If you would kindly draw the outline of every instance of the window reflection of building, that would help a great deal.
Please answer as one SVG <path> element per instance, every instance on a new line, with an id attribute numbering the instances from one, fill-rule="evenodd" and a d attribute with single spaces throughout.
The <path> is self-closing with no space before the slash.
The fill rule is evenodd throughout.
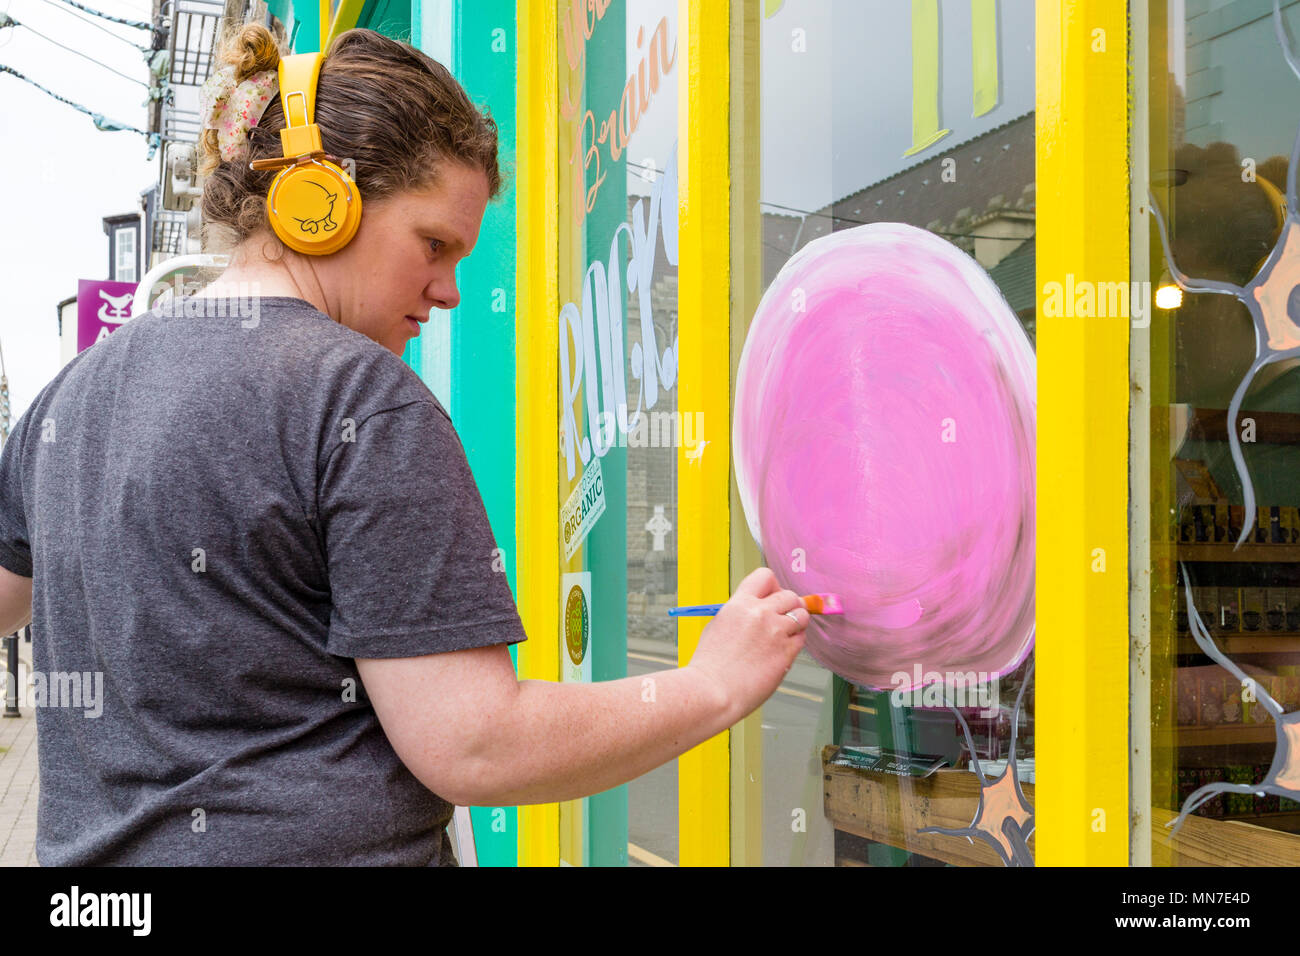
<path id="1" fill-rule="evenodd" d="M 1218 141 L 1203 148 L 1193 144 L 1180 144 L 1173 156 L 1174 180 L 1169 192 L 1174 222 L 1172 239 L 1174 260 L 1181 271 L 1190 276 L 1244 284 L 1252 277 L 1271 248 L 1278 231 L 1278 217 L 1266 192 L 1256 184 L 1243 180 L 1240 150 L 1234 145 Z M 1174 315 L 1176 400 L 1194 405 L 1225 408 L 1254 356 L 1254 329 L 1247 309 L 1229 295 L 1185 295 Z M 1275 187 L 1285 191 L 1287 159 L 1278 155 L 1258 164 L 1255 178 L 1270 180 Z M 1283 369 L 1275 367 L 1261 370 L 1253 386 L 1258 390 L 1274 379 Z"/>
<path id="2" fill-rule="evenodd" d="M 765 288 L 788 259 L 814 239 L 862 223 L 884 221 L 901 222 L 925 228 L 951 240 L 986 268 L 1033 339 L 1035 305 L 1034 211 L 1035 119 L 1031 112 L 970 140 L 937 152 L 881 181 L 814 211 L 795 211 L 769 204 L 763 206 L 763 279 Z"/>
<path id="3" fill-rule="evenodd" d="M 773 203 L 762 203 L 762 285 L 766 289 L 789 259 L 815 239 L 868 222 L 900 222 L 924 228 L 951 241 L 986 269 L 1033 342 L 1036 324 L 1035 187 L 1035 113 L 1028 112 L 980 135 L 930 150 L 927 156 L 888 177 L 814 210 L 795 210 Z M 933 799 L 970 810 L 955 826 L 967 824 L 980 800 L 968 746 L 953 710 L 942 707 L 890 707 L 887 695 L 848 688 L 833 718 L 832 744 L 894 749 L 941 757 L 947 763 L 943 776 L 909 782 L 886 774 L 873 780 L 917 806 Z M 834 827 L 832 856 L 818 862 L 921 866 L 998 862 L 994 854 L 967 851 L 964 838 L 946 842 L 873 818 L 868 826 L 877 837 L 866 841 L 848 820 L 869 811 L 854 798 L 832 786 L 828 796 L 829 824 Z M 1011 674 L 1003 675 L 996 690 L 999 700 L 990 711 L 963 707 L 972 743 L 990 778 L 995 777 L 1015 758 L 1019 776 L 1031 794 L 1034 775 L 1034 692 L 1026 677 L 1032 658 Z M 768 852 L 790 853 L 790 859 L 813 862 L 781 836 L 774 817 Z M 1024 690 L 1019 732 L 1012 754 L 1011 707 Z M 764 718 L 782 728 L 771 703 L 764 708 Z M 794 685 L 791 693 L 806 694 L 820 689 Z M 789 728 L 796 736 L 813 730 L 801 724 Z M 842 769 L 819 765 L 838 781 Z M 775 739 L 766 744 L 775 758 Z"/>
<path id="4" fill-rule="evenodd" d="M 673 529 L 664 534 L 662 550 L 655 550 L 655 533 L 646 529 L 658 507 L 664 510 L 667 523 L 675 524 L 676 479 L 678 451 L 674 444 L 664 448 L 663 436 L 669 429 L 647 429 L 647 439 L 657 439 L 657 446 L 639 449 L 629 447 L 627 474 L 628 612 L 629 639 L 639 638 L 664 643 L 675 656 L 677 624 L 666 612 L 676 605 L 677 577 L 676 540 Z M 656 230 L 655 271 L 650 293 L 657 342 L 672 342 L 678 334 L 678 279 L 676 266 L 668 265 L 661 232 Z M 640 342 L 641 318 L 638 295 L 627 295 L 627 342 L 625 354 L 630 354 L 634 343 Z M 661 416 L 684 411 L 677 407 L 677 392 L 674 388 L 653 412 L 642 411 L 642 415 Z M 632 219 L 632 208 L 646 197 L 628 193 L 629 223 Z M 682 435 L 680 423 L 673 433 L 674 442 Z"/>

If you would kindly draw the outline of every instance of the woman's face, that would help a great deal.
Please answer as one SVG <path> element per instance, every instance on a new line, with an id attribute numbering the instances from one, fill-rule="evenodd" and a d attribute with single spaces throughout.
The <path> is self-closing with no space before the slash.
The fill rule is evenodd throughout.
<path id="1" fill-rule="evenodd" d="M 400 357 L 409 340 L 419 335 L 433 308 L 452 309 L 459 301 L 454 267 L 474 249 L 488 198 L 487 176 L 481 169 L 448 162 L 440 168 L 434 185 L 420 190 L 408 191 L 363 206 L 362 221 L 352 242 L 336 255 L 328 257 L 330 273 L 325 285 L 342 324 L 369 337 Z"/>

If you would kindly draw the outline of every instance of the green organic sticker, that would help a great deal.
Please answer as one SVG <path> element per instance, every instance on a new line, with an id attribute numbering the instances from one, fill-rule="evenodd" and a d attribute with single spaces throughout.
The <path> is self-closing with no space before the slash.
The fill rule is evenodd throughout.
<path id="1" fill-rule="evenodd" d="M 567 598 L 565 612 L 565 641 L 569 656 L 575 666 L 580 665 L 585 658 L 588 646 L 590 622 L 586 598 L 581 586 L 575 584 L 570 590 Z"/>

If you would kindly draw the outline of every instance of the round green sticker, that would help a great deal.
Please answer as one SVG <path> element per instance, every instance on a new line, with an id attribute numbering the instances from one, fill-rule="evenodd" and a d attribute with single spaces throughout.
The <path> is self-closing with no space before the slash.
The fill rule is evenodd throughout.
<path id="1" fill-rule="evenodd" d="M 585 594 L 580 586 L 576 585 L 571 588 L 567 598 L 565 610 L 565 639 L 569 656 L 575 665 L 581 665 L 587 651 L 589 640 L 589 613 Z"/>

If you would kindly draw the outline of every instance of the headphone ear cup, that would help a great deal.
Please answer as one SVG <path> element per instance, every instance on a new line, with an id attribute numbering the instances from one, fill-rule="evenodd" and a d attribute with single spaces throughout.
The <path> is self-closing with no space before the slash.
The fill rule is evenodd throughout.
<path id="1" fill-rule="evenodd" d="M 362 203 L 359 191 L 345 171 L 329 160 L 312 160 L 301 165 L 286 167 L 275 178 L 268 192 L 267 203 L 268 220 L 273 231 L 289 248 L 307 255 L 326 255 L 339 251 L 349 243 L 359 227 Z"/>

